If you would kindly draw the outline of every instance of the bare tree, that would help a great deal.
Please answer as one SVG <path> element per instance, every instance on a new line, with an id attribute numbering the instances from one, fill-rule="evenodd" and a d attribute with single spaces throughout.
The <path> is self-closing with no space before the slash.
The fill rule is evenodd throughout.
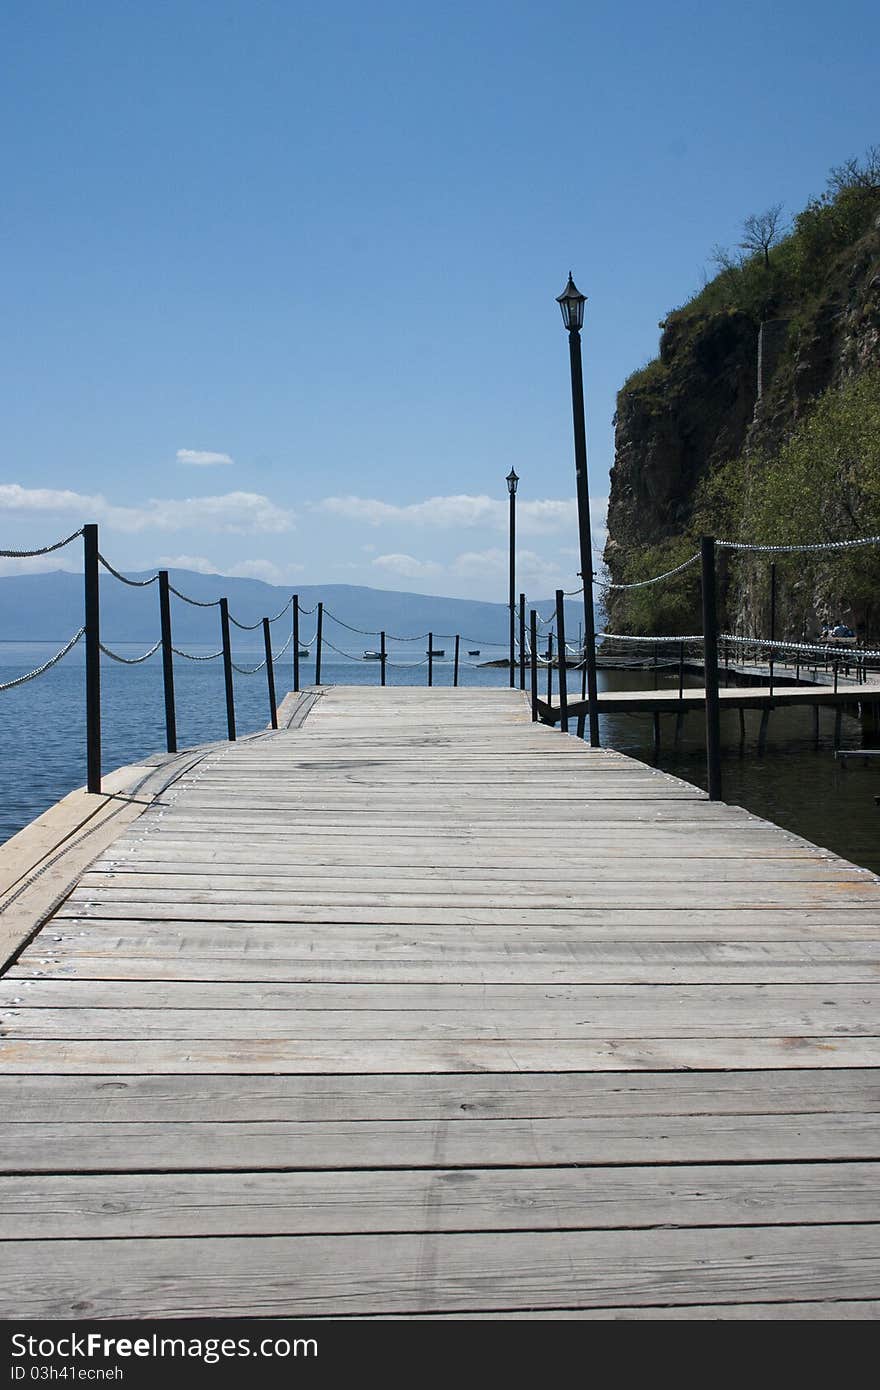
<path id="1" fill-rule="evenodd" d="M 875 190 L 880 188 L 880 145 L 872 145 L 867 149 L 864 159 L 851 158 L 832 168 L 828 177 L 828 190 L 833 196 L 849 189 L 858 189 Z"/>
<path id="2" fill-rule="evenodd" d="M 753 214 L 746 218 L 743 224 L 743 240 L 738 244 L 746 252 L 763 254 L 765 267 L 770 267 L 769 249 L 779 241 L 782 230 L 782 217 L 783 205 L 779 203 L 760 214 Z"/>
<path id="3" fill-rule="evenodd" d="M 737 271 L 741 269 L 741 258 L 737 257 L 721 244 L 717 243 L 711 249 L 711 261 L 717 266 L 719 271 L 733 277 Z"/>

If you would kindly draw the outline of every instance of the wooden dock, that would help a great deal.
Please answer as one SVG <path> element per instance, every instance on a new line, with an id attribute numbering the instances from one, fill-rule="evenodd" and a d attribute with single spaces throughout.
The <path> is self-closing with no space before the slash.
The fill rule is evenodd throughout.
<path id="1" fill-rule="evenodd" d="M 794 706 L 839 708 L 857 705 L 880 706 L 880 680 L 858 685 L 841 683 L 838 691 L 829 685 L 775 685 L 772 691 L 765 685 L 720 688 L 718 693 L 721 709 L 754 709 L 763 710 Z M 703 687 L 686 687 L 681 691 L 669 687 L 656 690 L 605 690 L 598 693 L 598 709 L 603 714 L 636 713 L 674 714 L 704 708 L 705 694 Z M 550 703 L 539 698 L 540 717 L 551 723 L 559 722 L 560 712 L 557 692 Z M 588 714 L 588 704 L 577 695 L 568 699 L 569 719 Z"/>
<path id="2" fill-rule="evenodd" d="M 49 917 L 0 980 L 0 1192 L 0 1314 L 6 1317 L 240 1316 L 651 1319 L 875 1319 L 880 1309 L 880 880 L 671 776 L 532 722 L 519 691 L 335 687 L 286 700 L 282 730 L 144 766 L 119 803 L 120 819 L 69 833 L 71 867 L 37 835 L 32 867 L 12 882 L 20 937 L 27 893 L 50 892 Z"/>

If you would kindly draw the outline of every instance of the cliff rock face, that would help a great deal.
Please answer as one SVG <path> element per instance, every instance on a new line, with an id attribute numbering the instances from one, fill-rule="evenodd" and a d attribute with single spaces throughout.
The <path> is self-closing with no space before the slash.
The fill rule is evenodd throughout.
<path id="1" fill-rule="evenodd" d="M 615 426 L 615 461 L 611 476 L 606 560 L 615 578 L 619 558 L 632 547 L 639 547 L 680 535 L 690 521 L 696 485 L 712 466 L 736 455 L 742 448 L 754 414 L 756 398 L 757 329 L 745 314 L 727 311 L 708 318 L 693 332 L 684 335 L 675 321 L 664 329 L 660 347 L 660 372 L 647 371 L 619 393 Z"/>
<path id="2" fill-rule="evenodd" d="M 704 294 L 664 321 L 658 358 L 630 379 L 617 396 L 615 460 L 611 473 L 606 562 L 613 582 L 635 578 L 631 563 L 648 547 L 684 540 L 691 526 L 700 481 L 720 464 L 740 457 L 747 471 L 749 453 L 757 448 L 772 453 L 822 392 L 880 362 L 880 217 L 874 217 L 867 233 L 830 259 L 818 285 L 815 278 L 798 293 L 796 284 L 755 312 L 733 307 L 713 307 Z M 730 594 L 729 621 L 748 604 L 747 594 Z M 623 622 L 622 603 L 609 595 L 609 623 Z"/>

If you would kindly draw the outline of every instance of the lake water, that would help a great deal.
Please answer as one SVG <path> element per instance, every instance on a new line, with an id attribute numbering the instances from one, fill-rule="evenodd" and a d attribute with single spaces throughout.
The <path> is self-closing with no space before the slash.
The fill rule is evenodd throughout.
<path id="1" fill-rule="evenodd" d="M 880 873 L 880 809 L 873 802 L 880 790 L 880 758 L 843 764 L 833 757 L 833 713 L 822 711 L 819 747 L 814 748 L 812 713 L 808 709 L 776 710 L 772 715 L 765 755 L 757 754 L 758 713 L 747 713 L 747 741 L 740 749 L 738 715 L 722 715 L 724 797 L 862 865 Z M 48 674 L 0 696 L 0 841 L 6 839 L 65 794 L 85 782 L 84 657 L 81 645 Z M 164 711 L 159 654 L 140 666 L 126 667 L 105 659 L 102 668 L 103 762 L 107 771 L 164 749 Z M 222 662 L 195 663 L 174 659 L 179 748 L 226 737 Z M 679 747 L 673 747 L 673 718 L 664 716 L 658 766 L 702 787 L 706 781 L 702 715 L 687 715 Z M 601 717 L 602 743 L 654 763 L 652 717 L 620 715 Z M 237 727 L 242 735 L 265 727 L 269 718 L 265 673 L 235 679 Z M 426 665 L 415 665 L 424 655 L 424 641 L 389 646 L 388 684 L 423 684 L 426 680 Z M 54 653 L 55 646 L 35 643 L 0 643 L 0 683 L 34 667 Z M 379 663 L 343 660 L 330 654 L 321 667 L 324 683 L 379 684 Z M 462 657 L 461 686 L 507 686 L 508 671 L 475 663 L 506 655 L 506 649 L 482 646 L 480 659 Z M 638 688 L 654 684 L 651 672 L 599 672 L 600 688 Z M 292 684 L 292 663 L 288 653 L 275 669 L 279 701 Z M 854 719 L 843 718 L 842 746 L 861 747 L 861 729 Z M 434 684 L 452 685 L 452 660 L 434 660 Z M 240 645 L 233 654 L 239 664 L 254 664 L 262 658 L 262 648 Z M 301 659 L 301 685 L 313 681 L 314 662 Z M 119 643 L 114 649 L 132 656 L 144 648 Z"/>

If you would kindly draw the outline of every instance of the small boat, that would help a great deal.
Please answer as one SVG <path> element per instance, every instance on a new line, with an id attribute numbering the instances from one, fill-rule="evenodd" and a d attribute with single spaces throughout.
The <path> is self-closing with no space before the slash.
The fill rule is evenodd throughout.
<path id="1" fill-rule="evenodd" d="M 311 654 L 308 648 L 299 648 L 298 654 L 300 658 L 307 657 Z"/>
<path id="2" fill-rule="evenodd" d="M 469 649 L 467 653 L 470 656 L 480 656 L 480 649 Z"/>
<path id="3" fill-rule="evenodd" d="M 371 650 L 364 650 L 362 659 L 373 661 L 382 659 L 382 655 L 381 651 Z"/>
<path id="4" fill-rule="evenodd" d="M 425 655 L 432 657 L 445 657 L 445 649 L 431 648 L 433 649 L 427 649 Z"/>

